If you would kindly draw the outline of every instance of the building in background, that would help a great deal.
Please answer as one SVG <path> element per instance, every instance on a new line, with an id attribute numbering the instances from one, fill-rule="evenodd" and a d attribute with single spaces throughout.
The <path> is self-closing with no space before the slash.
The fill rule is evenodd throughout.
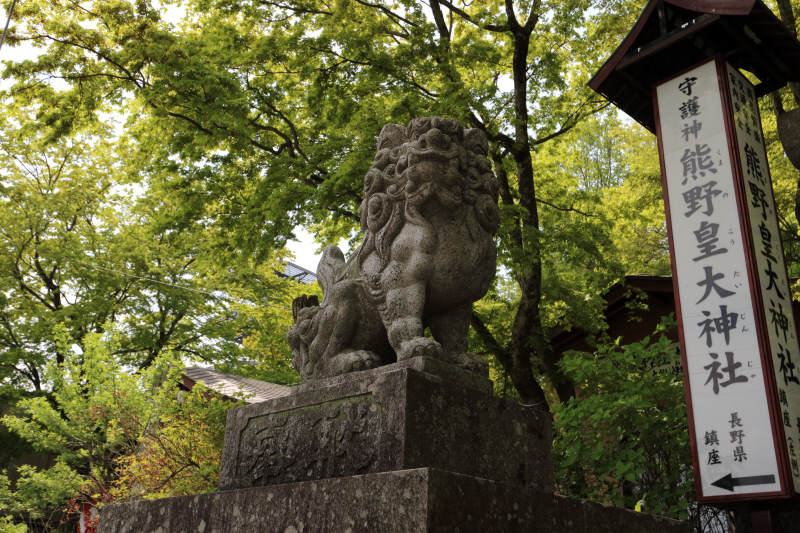
<path id="1" fill-rule="evenodd" d="M 225 373 L 211 368 L 197 367 L 187 367 L 181 377 L 180 390 L 191 391 L 198 382 L 202 383 L 208 388 L 217 392 L 227 399 L 231 399 L 235 393 L 242 392 L 245 396 L 245 402 L 249 404 L 262 402 L 290 394 L 291 387 Z"/>
<path id="2" fill-rule="evenodd" d="M 316 273 L 291 262 L 286 262 L 286 267 L 283 273 L 276 271 L 276 274 L 281 277 L 293 279 L 305 284 L 315 283 L 317 281 L 317 277 Z"/>
<path id="3" fill-rule="evenodd" d="M 630 275 L 625 277 L 625 282 L 613 286 L 605 296 L 606 304 L 604 313 L 608 326 L 607 333 L 612 340 L 622 337 L 622 345 L 630 344 L 641 340 L 645 337 L 653 334 L 662 318 L 676 312 L 672 276 Z M 549 336 L 554 351 L 559 357 L 569 350 L 589 352 L 595 351 L 587 342 L 588 332 L 577 326 L 559 326 L 550 331 Z M 677 327 L 665 334 L 677 346 L 679 342 Z M 792 305 L 795 316 L 800 316 L 800 302 L 792 300 Z M 647 309 L 642 309 L 636 303 L 646 303 Z M 800 327 L 797 332 L 800 337 Z"/>

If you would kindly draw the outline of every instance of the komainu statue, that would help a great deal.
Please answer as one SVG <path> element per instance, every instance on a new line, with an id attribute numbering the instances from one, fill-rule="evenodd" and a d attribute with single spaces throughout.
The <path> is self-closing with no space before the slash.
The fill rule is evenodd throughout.
<path id="1" fill-rule="evenodd" d="M 496 249 L 494 238 L 501 217 L 497 205 L 498 185 L 487 156 L 488 142 L 480 130 L 463 128 L 457 120 L 435 117 L 413 119 L 408 127 L 392 124 L 386 125 L 380 134 L 376 158 L 364 181 L 364 200 L 360 207 L 361 226 L 364 234 L 361 246 L 347 259 L 336 245 L 326 247 L 316 273 L 324 295 L 321 305 L 306 299 L 294 301 L 295 323 L 287 335 L 293 352 L 293 363 L 305 382 L 371 368 L 417 356 L 432 357 L 484 375 L 489 371 L 482 357 L 466 352 L 472 303 L 485 295 L 496 272 Z M 427 326 L 433 338 L 423 335 Z"/>

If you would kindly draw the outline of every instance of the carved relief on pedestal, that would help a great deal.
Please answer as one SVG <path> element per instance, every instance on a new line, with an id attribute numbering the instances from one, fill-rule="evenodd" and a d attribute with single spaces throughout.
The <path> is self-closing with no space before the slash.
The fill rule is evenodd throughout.
<path id="1" fill-rule="evenodd" d="M 244 486 L 254 486 L 348 476 L 366 473 L 377 456 L 381 433 L 381 410 L 379 404 L 375 403 L 371 394 L 364 394 L 335 401 L 251 418 L 240 433 L 236 470 L 236 475 L 238 479 L 249 478 Z"/>

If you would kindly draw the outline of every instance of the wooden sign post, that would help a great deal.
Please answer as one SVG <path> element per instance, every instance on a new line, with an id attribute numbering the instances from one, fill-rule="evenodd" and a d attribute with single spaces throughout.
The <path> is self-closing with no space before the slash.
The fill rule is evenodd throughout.
<path id="1" fill-rule="evenodd" d="M 800 491 L 797 442 L 800 435 L 800 365 L 800 352 L 791 305 L 791 293 L 784 259 L 754 86 L 720 55 L 654 86 L 654 101 L 666 209 L 691 432 L 698 502 L 710 502 L 791 496 Z"/>
<path id="2" fill-rule="evenodd" d="M 800 495 L 800 352 L 791 302 L 792 295 L 785 263 L 757 99 L 800 78 L 800 44 L 761 0 L 651 0 L 629 35 L 590 82 L 590 86 L 657 135 L 665 203 L 698 502 L 716 504 L 739 501 L 766 501 Z M 774 531 L 775 516 L 753 513 L 753 531 Z M 759 82 L 755 86 L 741 71 L 747 71 Z"/>

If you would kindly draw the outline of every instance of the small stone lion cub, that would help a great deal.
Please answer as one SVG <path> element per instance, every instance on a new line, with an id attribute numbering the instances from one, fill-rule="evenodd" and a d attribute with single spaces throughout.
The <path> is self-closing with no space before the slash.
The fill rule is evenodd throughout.
<path id="1" fill-rule="evenodd" d="M 293 363 L 304 381 L 317 380 L 420 356 L 431 357 L 488 376 L 488 367 L 479 355 L 466 353 L 472 303 L 485 296 L 496 270 L 496 247 L 494 239 L 501 217 L 497 206 L 498 184 L 487 158 L 488 142 L 482 131 L 464 128 L 457 120 L 438 117 L 414 118 L 407 127 L 389 123 L 381 130 L 376 158 L 364 181 L 364 199 L 360 207 L 361 228 L 365 232 L 361 246 L 346 260 L 338 246 L 326 246 L 316 274 L 324 295 L 322 304 L 305 307 L 307 300 L 295 300 L 295 323 L 287 335 L 293 354 Z M 434 339 L 423 336 L 427 326 Z"/>

